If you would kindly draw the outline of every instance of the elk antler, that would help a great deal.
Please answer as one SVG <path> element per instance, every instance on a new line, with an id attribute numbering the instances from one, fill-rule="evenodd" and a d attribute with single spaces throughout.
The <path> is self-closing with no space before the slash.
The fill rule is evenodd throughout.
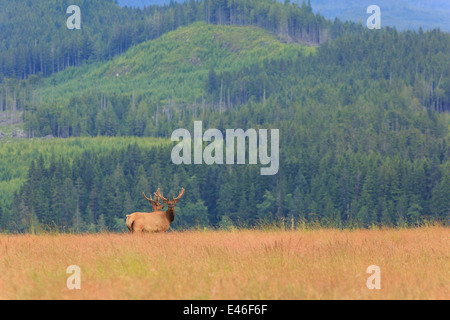
<path id="1" fill-rule="evenodd" d="M 155 200 L 154 201 L 150 195 L 150 198 L 147 198 L 145 194 L 145 192 L 143 192 L 143 195 L 146 200 L 152 202 L 156 202 L 157 200 L 158 199 Z"/>
<path id="2" fill-rule="evenodd" d="M 178 202 L 181 198 L 181 196 L 182 198 L 185 192 L 185 190 L 183 187 L 178 197 L 174 199 L 173 194 L 172 197 L 173 201 Z"/>
<path id="3" fill-rule="evenodd" d="M 151 195 L 150 198 L 146 197 L 145 193 L 143 193 L 144 198 L 152 204 L 155 205 L 160 205 L 160 197 L 156 194 L 158 193 L 154 193 L 154 199 L 152 199 Z"/>
<path id="4" fill-rule="evenodd" d="M 160 189 L 158 189 L 156 194 L 157 194 L 158 197 L 164 201 L 162 202 L 167 202 L 170 200 L 165 198 L 164 198 L 160 191 Z"/>
<path id="5" fill-rule="evenodd" d="M 185 189 L 183 187 L 178 197 L 176 199 L 172 194 L 172 201 L 170 201 L 170 195 L 169 198 L 164 198 L 160 191 L 160 189 L 158 189 L 157 194 L 157 196 L 161 198 L 165 203 L 169 202 L 176 203 L 179 201 L 184 194 L 185 193 Z"/>
<path id="6" fill-rule="evenodd" d="M 156 194 L 158 193 L 154 193 L 154 200 L 150 195 L 150 198 L 149 198 L 143 193 L 144 198 L 153 206 L 153 212 L 156 212 L 164 208 L 164 205 L 159 202 L 160 201 L 160 197 Z"/>

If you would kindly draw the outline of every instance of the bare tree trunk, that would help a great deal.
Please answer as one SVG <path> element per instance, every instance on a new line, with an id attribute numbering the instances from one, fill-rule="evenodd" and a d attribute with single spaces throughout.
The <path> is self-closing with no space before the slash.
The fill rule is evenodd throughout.
<path id="1" fill-rule="evenodd" d="M 222 102 L 223 86 L 223 80 L 222 78 L 221 83 L 220 95 L 219 108 L 219 113 L 222 113 Z"/>
<path id="2" fill-rule="evenodd" d="M 202 97 L 202 121 L 204 120 L 205 110 L 205 101 L 203 95 Z"/>
<path id="3" fill-rule="evenodd" d="M 196 119 L 197 117 L 197 101 L 195 96 L 194 101 L 194 106 L 193 110 L 194 108 L 193 112 L 194 110 L 193 118 Z"/>
<path id="4" fill-rule="evenodd" d="M 159 123 L 159 103 L 157 103 L 156 115 L 155 119 L 156 117 L 156 127 L 158 127 Z"/>

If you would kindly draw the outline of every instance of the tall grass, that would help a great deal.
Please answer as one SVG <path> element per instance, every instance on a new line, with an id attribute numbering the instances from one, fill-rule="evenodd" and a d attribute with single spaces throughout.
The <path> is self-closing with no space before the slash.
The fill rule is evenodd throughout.
<path id="1" fill-rule="evenodd" d="M 430 226 L 412 229 L 337 230 L 327 229 L 287 231 L 274 230 L 194 231 L 149 235 L 108 234 L 77 235 L 63 234 L 27 235 L 0 235 L 0 299 L 450 299 L 450 243 L 448 228 Z M 81 267 L 81 290 L 68 291 L 66 270 L 71 264 Z M 366 271 L 372 264 L 381 268 L 381 290 L 369 290 L 366 285 L 369 275 Z"/>
<path id="2" fill-rule="evenodd" d="M 410 222 L 405 221 L 404 223 L 393 226 L 389 226 L 381 224 L 374 224 L 369 227 L 364 227 L 363 225 L 353 221 L 345 224 L 338 224 L 324 220 L 309 220 L 303 217 L 297 218 L 289 218 L 265 219 L 258 219 L 252 226 L 247 223 L 235 222 L 234 224 L 230 219 L 225 223 L 220 222 L 218 226 L 195 225 L 188 227 L 183 227 L 171 228 L 170 232 L 202 232 L 225 231 L 233 232 L 238 231 L 253 231 L 276 232 L 328 230 L 364 230 L 368 229 L 375 230 L 396 230 L 422 228 L 448 228 L 448 221 L 422 219 L 418 221 Z M 91 228 L 91 230 L 78 231 L 75 227 L 67 228 L 59 228 L 55 223 L 47 224 L 42 224 L 32 220 L 28 228 L 24 233 L 34 235 L 62 235 L 67 234 L 78 235 L 101 234 L 107 232 L 111 232 L 119 234 L 128 232 L 124 217 L 120 230 L 122 231 L 104 230 L 97 230 L 97 228 Z M 11 234 L 11 231 L 0 229 L 0 234 Z"/>

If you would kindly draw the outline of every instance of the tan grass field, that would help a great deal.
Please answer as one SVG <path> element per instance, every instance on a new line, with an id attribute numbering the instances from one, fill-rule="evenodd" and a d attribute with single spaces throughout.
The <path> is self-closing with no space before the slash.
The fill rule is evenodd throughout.
<path id="1" fill-rule="evenodd" d="M 216 231 L 176 232 L 154 235 L 134 236 L 126 234 L 78 235 L 28 235 L 22 236 L 0 235 L 0 299 L 223 299 L 444 299 L 450 299 L 450 229 L 443 227 L 425 227 L 416 229 L 343 231 L 335 230 L 276 231 Z M 69 275 L 66 271 L 69 265 L 78 265 L 81 270 L 81 290 L 68 290 L 66 284 Z M 378 265 L 381 270 L 381 290 L 368 290 L 366 283 L 370 275 L 365 272 L 370 265 Z"/>

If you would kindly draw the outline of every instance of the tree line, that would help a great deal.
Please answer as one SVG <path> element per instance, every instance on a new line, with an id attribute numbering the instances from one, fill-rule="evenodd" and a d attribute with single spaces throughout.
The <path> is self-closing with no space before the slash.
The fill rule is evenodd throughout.
<path id="1" fill-rule="evenodd" d="M 116 231 L 125 231 L 125 216 L 134 212 L 151 212 L 151 205 L 142 197 L 142 192 L 151 193 L 160 187 L 165 195 L 175 193 L 184 187 L 187 192 L 176 208 L 175 229 L 194 227 L 228 227 L 234 225 L 250 227 L 263 223 L 284 220 L 303 221 L 341 228 L 347 227 L 396 226 L 414 225 L 424 221 L 448 221 L 450 200 L 448 192 L 450 185 L 450 169 L 448 163 L 442 164 L 436 159 L 411 160 L 398 156 L 392 158 L 374 154 L 346 152 L 340 155 L 328 150 L 323 156 L 304 150 L 298 151 L 298 163 L 290 161 L 285 153 L 282 158 L 283 171 L 276 177 L 259 176 L 258 169 L 251 165 L 222 167 L 218 166 L 176 166 L 169 162 L 171 147 L 142 148 L 131 144 L 127 149 L 118 151 L 113 150 L 102 154 L 87 152 L 70 161 L 64 158 L 53 159 L 47 167 L 42 158 L 32 162 L 26 183 L 14 197 L 11 216 L 3 212 L 0 216 L 0 228 L 15 232 L 34 232 L 45 229 L 77 232 Z"/>

